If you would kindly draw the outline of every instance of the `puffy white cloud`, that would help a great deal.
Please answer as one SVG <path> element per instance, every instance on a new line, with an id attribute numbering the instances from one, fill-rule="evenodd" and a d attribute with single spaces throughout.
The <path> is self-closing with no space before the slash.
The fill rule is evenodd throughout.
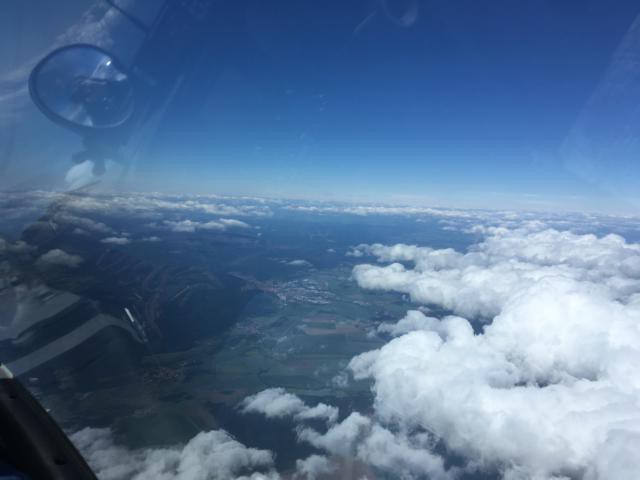
<path id="1" fill-rule="evenodd" d="M 312 267 L 313 265 L 309 262 L 307 260 L 301 259 L 296 259 L 286 262 L 286 266 L 287 265 L 295 267 Z"/>
<path id="2" fill-rule="evenodd" d="M 401 320 L 394 324 L 384 323 L 380 325 L 377 330 L 382 333 L 387 333 L 396 336 L 411 332 L 417 330 L 427 330 L 438 331 L 441 324 L 437 318 L 425 316 L 421 311 L 415 310 L 410 310 Z"/>
<path id="3" fill-rule="evenodd" d="M 302 427 L 297 430 L 299 440 L 307 442 L 316 447 L 336 455 L 347 456 L 351 455 L 355 450 L 356 446 L 369 431 L 371 424 L 371 420 L 357 412 L 353 412 L 341 422 L 332 426 L 326 433 L 322 434 L 311 428 Z"/>
<path id="4" fill-rule="evenodd" d="M 335 471 L 335 467 L 326 456 L 319 455 L 314 454 L 303 460 L 296 460 L 296 475 L 297 477 L 309 480 L 314 480 L 319 476 L 330 474 Z"/>
<path id="5" fill-rule="evenodd" d="M 224 231 L 230 228 L 249 228 L 250 226 L 246 223 L 238 220 L 230 219 L 225 219 L 213 220 L 205 222 L 200 222 L 187 219 L 179 221 L 173 221 L 165 220 L 164 223 L 171 231 L 178 232 L 192 233 L 198 230 L 211 230 Z"/>
<path id="6" fill-rule="evenodd" d="M 83 258 L 77 255 L 70 254 L 60 249 L 52 249 L 39 257 L 36 262 L 40 266 L 44 267 L 57 266 L 62 266 L 72 268 L 79 266 L 83 262 Z"/>
<path id="7" fill-rule="evenodd" d="M 196 231 L 196 227 L 200 225 L 199 223 L 187 219 L 182 221 L 164 221 L 164 224 L 172 231 L 177 232 L 181 232 L 192 233 Z"/>
<path id="8" fill-rule="evenodd" d="M 302 400 L 295 395 L 288 393 L 282 388 L 270 388 L 248 397 L 243 400 L 241 404 L 242 412 L 262 413 L 268 418 L 282 418 L 294 415 L 307 408 Z"/>
<path id="9" fill-rule="evenodd" d="M 0 236 L 0 255 L 5 253 L 24 254 L 32 253 L 35 249 L 35 247 L 21 240 L 19 240 L 14 243 L 9 242 L 4 239 Z"/>
<path id="10" fill-rule="evenodd" d="M 222 218 L 218 220 L 221 224 L 227 227 L 244 228 L 250 228 L 250 225 L 247 223 L 236 219 L 232 219 Z"/>
<path id="11" fill-rule="evenodd" d="M 101 243 L 119 245 L 125 245 L 130 243 L 131 241 L 129 238 L 125 237 L 119 237 L 114 236 L 110 237 L 102 238 Z"/>
<path id="12" fill-rule="evenodd" d="M 330 423 L 337 421 L 339 410 L 335 407 L 320 403 L 313 407 L 309 407 L 297 396 L 287 392 L 282 388 L 270 388 L 248 397 L 243 400 L 240 406 L 243 412 L 260 413 L 264 415 L 268 418 L 278 418 L 293 417 L 297 420 L 324 419 Z"/>
<path id="13" fill-rule="evenodd" d="M 113 234 L 113 229 L 101 222 L 99 222 L 89 218 L 82 217 L 65 212 L 60 212 L 52 216 L 52 220 L 59 224 L 69 224 L 86 231 L 90 231 L 105 234 Z"/>
<path id="14" fill-rule="evenodd" d="M 115 444 L 110 430 L 86 428 L 71 435 L 70 439 L 76 445 L 100 479 L 105 480 L 133 479 L 138 480 L 194 480 L 198 479 L 207 480 L 242 478 L 258 479 L 263 478 L 279 478 L 273 467 L 273 455 L 270 451 L 248 448 L 231 437 L 227 432 L 220 430 L 199 433 L 185 445 L 181 447 L 153 448 L 133 450 Z"/>
<path id="15" fill-rule="evenodd" d="M 626 480 L 634 480 L 638 478 L 639 467 L 637 457 L 640 450 L 640 435 L 636 433 L 631 433 L 624 430 L 610 432 L 607 436 L 599 452 L 585 474 L 585 480 L 605 479 Z"/>
<path id="16" fill-rule="evenodd" d="M 196 227 L 199 229 L 206 230 L 215 230 L 222 231 L 226 230 L 228 225 L 219 221 L 207 221 L 209 222 L 196 223 Z"/>
<path id="17" fill-rule="evenodd" d="M 278 480 L 282 477 L 275 471 L 270 471 L 265 473 L 261 472 L 254 472 L 249 475 L 242 475 L 235 480 Z"/>
<path id="18" fill-rule="evenodd" d="M 375 418 L 397 432 L 428 431 L 467 462 L 467 468 L 501 472 L 505 478 L 629 478 L 640 469 L 640 459 L 636 449 L 640 436 L 640 285 L 640 247 L 612 234 L 602 237 L 549 230 L 487 228 L 485 240 L 465 253 L 405 245 L 360 247 L 360 251 L 373 254 L 383 262 L 410 262 L 413 268 L 397 263 L 384 266 L 358 266 L 353 275 L 362 286 L 409 293 L 414 301 L 441 305 L 460 314 L 493 316 L 481 333 L 475 333 L 469 320 L 455 315 L 436 320 L 414 310 L 396 324 L 379 326 L 379 330 L 397 337 L 381 348 L 353 358 L 349 366 L 357 379 L 373 379 Z M 387 464 L 410 469 L 422 453 L 434 452 L 428 444 L 421 447 L 411 438 L 392 433 L 399 441 L 389 446 L 406 445 Z M 439 459 L 430 457 L 429 462 L 438 472 Z M 370 464 L 383 457 L 379 454 L 368 457 Z"/>
<path id="19" fill-rule="evenodd" d="M 347 373 L 343 371 L 335 375 L 331 380 L 332 385 L 337 388 L 343 389 L 347 387 L 349 384 L 349 377 Z"/>
<path id="20" fill-rule="evenodd" d="M 386 471 L 396 477 L 405 478 L 414 478 L 425 477 L 436 479 L 451 479 L 455 477 L 457 469 L 445 469 L 444 462 L 441 456 L 431 451 L 435 443 L 435 437 L 427 433 L 418 433 L 411 436 L 395 433 L 382 426 L 377 419 L 365 416 L 357 412 L 353 412 L 337 424 L 338 408 L 320 403 L 315 407 L 309 408 L 295 395 L 286 392 L 280 388 L 272 388 L 246 398 L 241 404 L 242 411 L 261 413 L 268 418 L 278 418 L 291 417 L 297 422 L 295 429 L 298 441 L 309 444 L 321 451 L 329 454 L 331 458 L 315 454 L 303 460 L 297 460 L 296 476 L 310 479 L 333 473 L 344 462 L 350 465 L 354 460 Z M 303 422 L 312 418 L 327 418 L 328 427 L 324 433 L 308 426 Z"/>
<path id="21" fill-rule="evenodd" d="M 598 238 L 593 235 L 582 235 L 550 229 L 535 231 L 527 228 L 509 229 L 492 227 L 483 229 L 488 237 L 464 254 L 450 249 L 435 249 L 402 244 L 391 246 L 375 245 L 358 247 L 356 251 L 374 255 L 382 262 L 394 262 L 384 266 L 360 264 L 354 268 L 353 275 L 359 285 L 365 288 L 392 290 L 409 294 L 414 302 L 439 305 L 459 314 L 471 317 L 481 316 L 490 318 L 498 313 L 507 300 L 516 293 L 546 277 L 557 276 L 590 283 L 610 292 L 615 298 L 623 298 L 634 292 L 640 279 L 640 246 L 626 243 L 622 237 L 613 234 Z M 398 262 L 413 263 L 412 269 Z"/>
<path id="22" fill-rule="evenodd" d="M 401 433 L 394 433 L 375 420 L 362 415 L 357 412 L 353 412 L 341 422 L 332 426 L 323 434 L 309 428 L 298 427 L 298 439 L 330 454 L 336 458 L 352 460 L 356 459 L 364 464 L 386 471 L 396 478 L 430 478 L 436 480 L 453 479 L 458 472 L 458 468 L 446 469 L 442 456 L 431 451 L 435 445 L 435 438 L 427 433 L 418 433 L 411 436 Z M 324 460 L 316 459 L 306 467 L 318 466 L 333 467 L 327 459 L 320 458 Z M 302 462 L 298 464 L 299 471 Z"/>
<path id="23" fill-rule="evenodd" d="M 431 452 L 434 447 L 433 437 L 425 434 L 419 434 L 409 437 L 399 434 L 395 434 L 378 424 L 374 424 L 369 433 L 357 448 L 357 457 L 365 463 L 391 473 L 396 478 L 426 478 L 437 480 L 455 478 L 457 471 L 456 467 L 447 471 L 442 457 Z"/>
<path id="24" fill-rule="evenodd" d="M 299 420 L 320 419 L 325 419 L 329 423 L 333 423 L 337 420 L 339 411 L 337 407 L 332 406 L 322 403 L 320 403 L 313 407 L 307 407 L 299 412 L 295 415 L 295 419 Z"/>

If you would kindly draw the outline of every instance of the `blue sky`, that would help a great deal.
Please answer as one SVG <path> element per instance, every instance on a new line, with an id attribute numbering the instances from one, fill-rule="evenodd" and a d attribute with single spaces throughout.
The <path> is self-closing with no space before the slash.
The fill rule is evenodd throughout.
<path id="1" fill-rule="evenodd" d="M 334 1 L 287 0 L 272 2 L 250 1 L 222 3 L 220 22 L 211 26 L 211 45 L 196 78 L 170 106 L 153 137 L 128 171 L 123 188 L 197 192 L 248 193 L 283 196 L 462 206 L 600 210 L 633 213 L 640 209 L 636 186 L 640 177 L 636 141 L 640 126 L 631 106 L 640 104 L 639 70 L 624 68 L 626 58 L 640 50 L 640 32 L 630 30 L 640 9 L 636 1 L 418 1 L 401 22 L 392 12 L 407 12 L 408 0 Z M 19 29 L 3 24 L 4 35 L 15 34 L 15 46 L 33 55 L 46 50 L 46 38 L 30 18 L 31 28 Z M 62 30 L 80 20 L 69 5 L 57 20 L 49 7 L 39 21 Z M 28 155 L 35 162 L 51 163 L 51 149 L 44 146 Z M 70 165 L 62 147 L 54 153 L 62 171 Z M 26 9 L 7 2 L 15 18 L 26 16 Z M 73 149 L 78 140 L 68 135 L 65 148 Z M 25 185 L 24 172 L 17 170 L 13 176 Z M 49 134 L 58 139 L 63 133 L 55 126 Z M 12 65 L 0 65 L 6 72 L 20 63 L 16 59 Z M 80 13 L 86 2 L 72 2 Z M 48 170 L 45 176 L 65 176 Z"/>

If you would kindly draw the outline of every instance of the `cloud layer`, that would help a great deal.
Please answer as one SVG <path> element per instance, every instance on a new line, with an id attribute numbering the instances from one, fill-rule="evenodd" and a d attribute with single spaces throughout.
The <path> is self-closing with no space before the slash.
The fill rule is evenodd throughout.
<path id="1" fill-rule="evenodd" d="M 374 255 L 387 266 L 361 265 L 354 268 L 354 277 L 361 286 L 408 293 L 415 302 L 439 305 L 472 319 L 481 315 L 488 323 L 481 333 L 474 333 L 470 319 L 452 315 L 439 321 L 414 310 L 395 325 L 383 325 L 378 330 L 397 336 L 382 348 L 354 358 L 349 365 L 356 379 L 372 378 L 376 419 L 398 431 L 428 430 L 450 450 L 465 459 L 467 470 L 500 471 L 505 478 L 633 478 L 629 473 L 640 471 L 638 452 L 640 433 L 640 305 L 640 247 L 614 235 L 599 237 L 551 230 L 488 228 L 484 240 L 466 253 L 405 245 L 385 246 L 361 246 L 358 251 Z"/>

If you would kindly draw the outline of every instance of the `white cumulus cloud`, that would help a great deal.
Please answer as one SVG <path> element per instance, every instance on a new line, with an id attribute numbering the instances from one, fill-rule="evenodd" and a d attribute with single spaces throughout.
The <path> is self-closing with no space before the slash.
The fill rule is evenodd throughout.
<path id="1" fill-rule="evenodd" d="M 337 421 L 339 410 L 335 407 L 320 403 L 313 407 L 309 407 L 297 396 L 287 392 L 282 388 L 270 388 L 245 398 L 241 403 L 240 407 L 243 412 L 260 413 L 264 415 L 268 418 L 278 418 L 293 417 L 297 420 L 324 419 L 330 423 Z"/>
<path id="2" fill-rule="evenodd" d="M 131 241 L 129 238 L 125 237 L 119 237 L 114 236 L 110 237 L 102 238 L 101 243 L 119 245 L 125 245 L 130 243 Z"/>
<path id="3" fill-rule="evenodd" d="M 286 266 L 287 265 L 295 267 L 310 267 L 314 266 L 308 261 L 303 259 L 295 259 L 290 261 L 286 262 Z"/>
<path id="4" fill-rule="evenodd" d="M 214 220 L 204 222 L 200 222 L 187 219 L 179 221 L 173 221 L 165 220 L 164 223 L 170 230 L 175 232 L 192 233 L 198 230 L 211 230 L 224 231 L 230 228 L 249 228 L 250 226 L 245 222 L 233 219 L 224 219 Z"/>
<path id="5" fill-rule="evenodd" d="M 357 412 L 353 412 L 341 422 L 331 427 L 326 433 L 322 434 L 311 428 L 302 427 L 298 429 L 298 437 L 299 439 L 333 454 L 347 456 L 353 453 L 356 446 L 359 442 L 367 433 L 371 425 L 371 420 Z"/>
<path id="6" fill-rule="evenodd" d="M 374 255 L 381 262 L 389 263 L 385 266 L 362 264 L 354 268 L 353 275 L 359 285 L 365 288 L 389 290 L 408 293 L 415 302 L 438 305 L 465 316 L 490 318 L 499 313 L 502 307 L 514 294 L 544 278 L 557 276 L 591 284 L 609 292 L 616 298 L 623 298 L 636 291 L 640 276 L 640 245 L 626 243 L 622 237 L 612 234 L 599 238 L 592 235 L 582 235 L 550 229 L 535 231 L 523 228 L 513 230 L 494 227 L 484 229 L 487 235 L 485 240 L 464 253 L 449 249 L 436 249 L 400 244 L 392 246 L 378 245 L 360 246 L 354 251 Z"/>
<path id="7" fill-rule="evenodd" d="M 244 228 L 250 228 L 250 225 L 248 223 L 235 219 L 221 218 L 218 222 L 227 227 Z"/>
<path id="8" fill-rule="evenodd" d="M 314 480 L 319 476 L 330 474 L 335 470 L 335 466 L 330 461 L 327 457 L 320 455 L 313 454 L 303 460 L 296 460 L 296 477 L 310 480 Z"/>
<path id="9" fill-rule="evenodd" d="M 403 433 L 395 433 L 381 425 L 377 420 L 365 416 L 357 412 L 353 412 L 341 422 L 330 427 L 324 434 L 310 428 L 298 427 L 298 439 L 330 454 L 335 457 L 351 461 L 355 459 L 365 464 L 384 471 L 396 478 L 429 478 L 435 480 L 454 479 L 458 472 L 457 468 L 446 469 L 443 457 L 431 451 L 435 445 L 435 437 L 427 433 L 418 433 L 411 435 Z"/>
<path id="10" fill-rule="evenodd" d="M 77 267 L 83 262 L 83 258 L 77 255 L 70 254 L 60 249 L 52 249 L 39 257 L 36 262 L 40 266 L 46 267 L 55 266 L 61 266 L 71 268 Z"/>
<path id="11" fill-rule="evenodd" d="M 107 429 L 86 428 L 71 435 L 71 439 L 84 456 L 98 477 L 103 480 L 192 480 L 196 479 L 207 480 L 246 478 L 258 479 L 265 478 L 275 479 L 279 477 L 273 469 L 273 456 L 271 452 L 247 447 L 234 439 L 227 432 L 220 430 L 199 433 L 182 447 L 153 448 L 130 450 L 115 443 L 111 431 Z"/>

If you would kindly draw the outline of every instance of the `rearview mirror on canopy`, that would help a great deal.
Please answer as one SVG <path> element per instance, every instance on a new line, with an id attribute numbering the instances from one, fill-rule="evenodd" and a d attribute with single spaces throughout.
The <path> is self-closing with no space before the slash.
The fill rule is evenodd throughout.
<path id="1" fill-rule="evenodd" d="M 54 121 L 76 129 L 109 129 L 123 124 L 131 117 L 134 107 L 134 95 L 131 81 L 128 75 L 108 53 L 94 46 L 77 44 L 56 50 L 43 59 L 32 71 L 29 82 L 29 87 L 32 98 L 41 111 Z"/>

